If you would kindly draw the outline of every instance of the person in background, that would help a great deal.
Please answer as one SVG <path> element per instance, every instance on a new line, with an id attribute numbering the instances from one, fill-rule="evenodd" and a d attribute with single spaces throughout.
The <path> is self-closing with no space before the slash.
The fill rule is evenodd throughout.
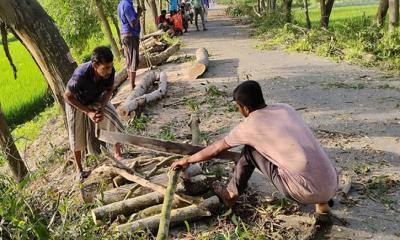
<path id="1" fill-rule="evenodd" d="M 140 32 L 141 28 L 139 19 L 141 15 L 142 11 L 139 7 L 138 12 L 135 11 L 132 0 L 121 0 L 118 6 L 118 15 L 121 25 L 121 35 L 125 58 L 125 63 L 127 70 L 129 80 L 131 85 L 131 89 L 135 88 L 136 71 L 139 63 L 139 40 Z"/>
<path id="2" fill-rule="evenodd" d="M 178 12 L 174 12 L 172 16 L 171 17 L 171 21 L 173 25 L 174 33 L 175 36 L 182 35 L 183 31 L 183 17 L 180 11 Z"/>
<path id="3" fill-rule="evenodd" d="M 171 16 L 179 10 L 178 7 L 178 0 L 169 0 L 169 11 Z"/>
<path id="4" fill-rule="evenodd" d="M 192 0 L 192 4 L 194 8 L 195 20 L 196 30 L 199 31 L 198 22 L 198 15 L 200 15 L 202 21 L 203 31 L 205 31 L 208 29 L 205 27 L 204 10 L 204 4 L 203 0 Z"/>
<path id="5" fill-rule="evenodd" d="M 190 16 L 186 15 L 185 10 L 185 5 L 184 1 L 181 5 L 180 10 L 181 8 L 180 13 L 182 17 L 183 27 L 185 29 L 184 31 L 185 33 L 188 32 L 189 17 Z"/>
<path id="6" fill-rule="evenodd" d="M 206 23 L 208 20 L 208 11 L 210 6 L 209 5 L 209 0 L 203 0 L 204 6 L 204 14 L 205 16 L 204 17 Z"/>
<path id="7" fill-rule="evenodd" d="M 170 28 L 171 22 L 169 21 L 171 20 L 166 17 L 166 10 L 162 10 L 161 13 L 160 17 L 159 15 L 156 21 L 157 23 L 158 29 L 163 30 L 165 32 L 167 32 Z"/>

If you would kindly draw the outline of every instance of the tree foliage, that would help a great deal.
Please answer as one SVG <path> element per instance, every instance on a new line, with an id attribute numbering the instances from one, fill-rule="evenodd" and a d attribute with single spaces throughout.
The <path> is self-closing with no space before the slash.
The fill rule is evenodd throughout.
<path id="1" fill-rule="evenodd" d="M 56 24 L 59 28 L 63 36 L 70 48 L 72 48 L 78 53 L 83 51 L 87 45 L 90 38 L 95 37 L 99 38 L 103 36 L 99 19 L 93 6 L 91 1 L 74 0 L 49 0 L 43 2 L 44 7 L 49 15 L 53 18 Z"/>

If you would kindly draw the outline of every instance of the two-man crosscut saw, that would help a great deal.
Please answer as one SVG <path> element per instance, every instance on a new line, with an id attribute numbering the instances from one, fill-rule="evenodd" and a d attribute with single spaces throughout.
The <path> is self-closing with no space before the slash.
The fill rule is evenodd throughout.
<path id="1" fill-rule="evenodd" d="M 165 152 L 183 155 L 191 155 L 205 148 L 205 147 L 188 144 L 181 143 L 170 141 L 165 141 L 157 139 L 146 137 L 134 135 L 120 133 L 97 129 L 97 136 L 99 140 L 112 144 L 119 143 L 128 144 L 145 148 L 157 151 Z M 236 152 L 230 151 L 224 151 L 216 156 L 215 158 L 230 160 L 235 161 L 240 158 L 241 154 Z"/>

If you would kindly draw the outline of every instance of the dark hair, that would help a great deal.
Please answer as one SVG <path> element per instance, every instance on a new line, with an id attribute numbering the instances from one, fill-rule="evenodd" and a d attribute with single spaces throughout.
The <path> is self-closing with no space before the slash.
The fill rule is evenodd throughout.
<path id="1" fill-rule="evenodd" d="M 103 46 L 99 46 L 95 48 L 92 53 L 91 61 L 100 64 L 104 64 L 113 62 L 113 56 L 112 52 L 109 47 Z"/>
<path id="2" fill-rule="evenodd" d="M 233 98 L 239 105 L 243 107 L 247 107 L 250 111 L 254 111 L 258 109 L 262 108 L 266 106 L 263 96 L 262 90 L 260 86 L 256 81 L 250 80 L 242 83 L 235 88 L 233 92 Z"/>
<path id="3" fill-rule="evenodd" d="M 162 14 L 166 14 L 167 13 L 166 10 L 162 10 L 161 13 Z"/>

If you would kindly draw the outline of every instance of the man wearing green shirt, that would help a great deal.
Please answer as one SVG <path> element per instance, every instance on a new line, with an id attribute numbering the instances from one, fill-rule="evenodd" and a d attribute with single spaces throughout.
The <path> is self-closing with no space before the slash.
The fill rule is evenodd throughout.
<path id="1" fill-rule="evenodd" d="M 203 0 L 192 0 L 192 4 L 194 8 L 195 18 L 195 23 L 197 30 L 198 31 L 199 31 L 198 22 L 198 15 L 200 15 L 202 21 L 203 31 L 205 31 L 208 29 L 205 27 L 204 10 L 204 5 Z"/>

